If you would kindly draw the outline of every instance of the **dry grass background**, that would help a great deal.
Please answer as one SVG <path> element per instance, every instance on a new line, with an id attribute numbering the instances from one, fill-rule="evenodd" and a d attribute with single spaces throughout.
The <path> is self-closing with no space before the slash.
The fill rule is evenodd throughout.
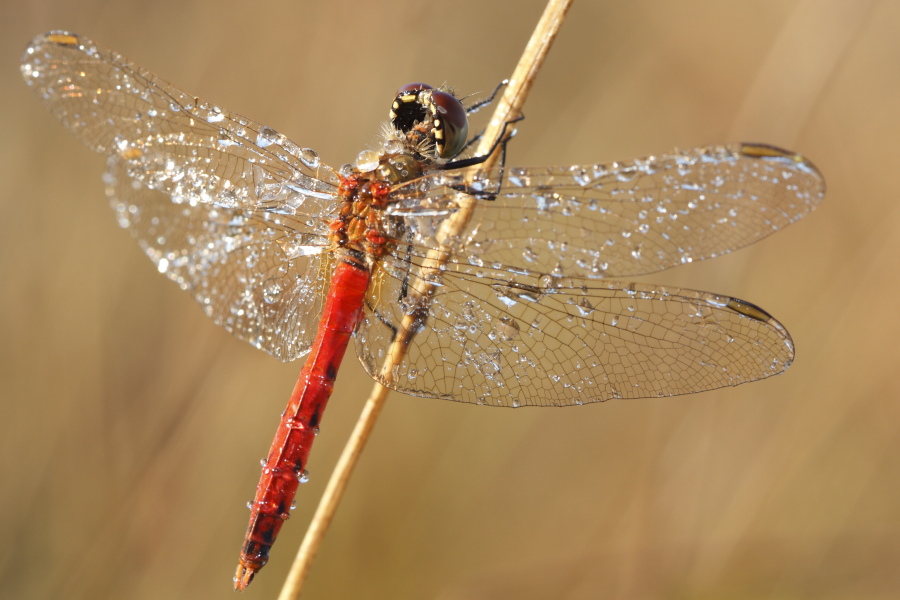
<path id="1" fill-rule="evenodd" d="M 748 250 L 652 277 L 656 281 L 726 293 L 759 303 L 789 326 L 799 352 L 787 374 L 764 382 L 687 397 L 608 403 L 564 410 L 494 410 L 394 395 L 389 402 L 313 570 L 304 598 L 888 599 L 900 597 L 900 356 L 900 3 L 885 0 L 576 2 L 526 106 L 527 117 L 510 149 L 508 164 L 535 165 L 606 161 L 729 140 L 767 141 L 804 152 L 826 173 L 827 201 L 810 217 Z M 541 0 L 432 2 L 136 0 L 7 0 L 0 4 L 0 275 L 0 598 L 233 598 L 231 579 L 259 466 L 300 366 L 281 364 L 214 327 L 188 297 L 158 274 L 107 209 L 100 178 L 104 161 L 81 146 L 48 115 L 18 77 L 17 59 L 32 35 L 56 28 L 71 29 L 119 51 L 191 92 L 277 128 L 338 166 L 374 140 L 396 86 L 409 81 L 450 82 L 463 92 L 488 90 L 509 73 L 543 7 Z M 311 461 L 312 477 L 266 568 L 244 597 L 273 598 L 331 469 L 371 384 L 358 364 L 347 360 Z"/>

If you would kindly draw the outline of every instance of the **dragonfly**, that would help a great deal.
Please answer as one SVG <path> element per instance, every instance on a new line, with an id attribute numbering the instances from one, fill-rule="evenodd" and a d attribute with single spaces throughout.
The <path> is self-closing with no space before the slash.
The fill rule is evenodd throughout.
<path id="1" fill-rule="evenodd" d="M 378 383 L 407 394 L 489 406 L 571 406 L 619 398 L 664 397 L 738 385 L 784 372 L 793 361 L 794 347 L 788 331 L 766 311 L 746 301 L 724 295 L 621 280 L 732 252 L 807 216 L 824 198 L 824 178 L 813 164 L 799 154 L 765 144 L 747 143 L 706 147 L 620 162 L 545 168 L 483 167 L 485 156 L 468 156 L 468 117 L 481 103 L 467 107 L 448 89 L 410 83 L 398 90 L 377 148 L 362 151 L 354 162 L 334 169 L 275 130 L 188 94 L 115 52 L 73 33 L 57 31 L 36 37 L 22 56 L 21 74 L 51 112 L 88 147 L 107 156 L 106 189 L 115 215 L 161 272 L 194 297 L 208 316 L 235 336 L 285 362 L 308 356 L 263 464 L 234 585 L 243 590 L 264 565 L 306 472 L 309 453 L 351 337 L 363 367 Z M 452 232 L 445 225 L 467 206 L 469 220 Z M 399 339 L 403 355 L 392 353 Z"/>

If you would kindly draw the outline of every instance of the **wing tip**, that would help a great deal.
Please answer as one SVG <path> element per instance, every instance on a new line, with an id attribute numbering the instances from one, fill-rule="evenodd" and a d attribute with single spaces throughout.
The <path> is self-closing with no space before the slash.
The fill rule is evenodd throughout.
<path id="1" fill-rule="evenodd" d="M 71 32 L 60 30 L 59 30 L 46 33 L 38 38 L 50 43 L 62 46 L 77 46 L 81 44 L 81 38 L 76 34 Z"/>
<path id="2" fill-rule="evenodd" d="M 774 160 L 784 162 L 807 173 L 817 180 L 819 187 L 819 197 L 825 196 L 825 180 L 823 174 L 813 162 L 799 153 L 776 146 L 764 143 L 742 142 L 738 145 L 740 154 L 749 158 L 765 160 Z"/>
<path id="3" fill-rule="evenodd" d="M 26 56 L 33 53 L 40 48 L 48 45 L 52 45 L 73 48 L 77 48 L 83 45 L 85 41 L 82 37 L 75 33 L 64 30 L 53 30 L 48 32 L 40 34 L 34 37 L 29 44 L 25 52 Z"/>

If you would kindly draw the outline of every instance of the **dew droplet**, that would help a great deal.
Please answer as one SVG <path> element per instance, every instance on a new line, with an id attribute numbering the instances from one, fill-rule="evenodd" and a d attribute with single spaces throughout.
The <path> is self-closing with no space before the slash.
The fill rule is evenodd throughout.
<path id="1" fill-rule="evenodd" d="M 362 172 L 368 172 L 373 170 L 378 167 L 380 156 L 378 152 L 371 150 L 362 150 L 357 157 L 356 165 L 357 169 Z"/>
<path id="2" fill-rule="evenodd" d="M 530 185 L 531 179 L 527 170 L 527 169 L 519 167 L 510 168 L 508 179 L 513 185 L 521 187 Z"/>
<path id="3" fill-rule="evenodd" d="M 575 182 L 582 186 L 586 186 L 590 183 L 591 179 L 590 175 L 586 168 L 578 166 L 573 166 L 570 168 L 570 172 Z"/>
<path id="4" fill-rule="evenodd" d="M 519 335 L 520 327 L 518 323 L 515 319 L 508 317 L 504 317 L 500 319 L 500 323 L 498 326 L 497 333 L 500 340 L 506 342 L 513 340 Z"/>
<path id="5" fill-rule="evenodd" d="M 274 277 L 267 280 L 264 284 L 262 289 L 263 301 L 268 304 L 272 304 L 278 302 L 284 290 L 284 286 L 279 278 Z"/>
<path id="6" fill-rule="evenodd" d="M 257 136 L 256 143 L 260 148 L 265 148 L 276 142 L 279 136 L 279 135 L 274 129 L 267 127 L 262 127 Z"/>
<path id="7" fill-rule="evenodd" d="M 320 160 L 317 153 L 313 150 L 309 148 L 302 148 L 299 155 L 302 162 L 308 167 L 312 169 L 317 169 L 320 165 Z"/>
<path id="8" fill-rule="evenodd" d="M 581 298 L 575 305 L 578 310 L 582 316 L 587 316 L 591 314 L 595 310 L 592 304 L 588 300 L 587 298 Z"/>
<path id="9" fill-rule="evenodd" d="M 209 111 L 206 117 L 206 120 L 211 123 L 222 122 L 225 118 L 225 116 L 220 108 L 216 106 L 212 106 Z M 204 106 L 200 108 L 205 108 Z"/>

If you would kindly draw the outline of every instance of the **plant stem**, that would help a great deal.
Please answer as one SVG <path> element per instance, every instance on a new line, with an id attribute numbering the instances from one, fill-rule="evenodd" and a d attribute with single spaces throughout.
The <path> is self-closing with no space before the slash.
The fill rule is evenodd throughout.
<path id="1" fill-rule="evenodd" d="M 378 417 L 390 390 L 377 382 L 369 397 L 328 483 L 280 594 L 277 600 L 297 600 L 313 561 L 344 492 L 352 472 Z M 500 135 L 504 125 L 519 116 L 527 95 L 573 0 L 550 0 L 533 33 L 483 135 L 475 154 L 480 155 L 488 152 Z M 403 360 L 414 331 L 411 318 L 401 324 L 381 372 L 381 379 L 389 384 L 394 366 Z M 460 201 L 460 209 L 444 222 L 438 235 L 438 240 L 451 239 L 459 234 L 467 224 L 476 201 L 474 197 L 463 197 Z M 425 271 L 439 270 L 450 254 L 448 250 L 441 248 L 430 252 L 421 269 Z M 427 282 L 429 278 L 420 272 L 418 293 L 429 299 L 433 292 L 433 286 Z M 488 169 L 496 162 L 499 153 L 495 152 L 479 169 Z"/>

